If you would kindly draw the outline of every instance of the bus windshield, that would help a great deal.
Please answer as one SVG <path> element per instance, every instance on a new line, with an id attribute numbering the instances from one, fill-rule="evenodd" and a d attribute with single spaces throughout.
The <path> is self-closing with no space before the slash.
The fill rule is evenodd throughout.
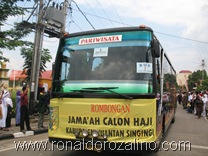
<path id="1" fill-rule="evenodd" d="M 88 44 L 84 45 L 72 44 L 73 38 L 70 38 L 70 40 L 65 39 L 65 45 L 62 49 L 60 55 L 61 60 L 59 60 L 60 67 L 59 74 L 60 75 L 59 80 L 61 80 L 61 86 L 60 91 L 65 92 L 71 92 L 74 90 L 82 89 L 88 87 L 117 87 L 116 91 L 119 93 L 152 93 L 152 77 L 153 72 L 152 61 L 152 57 L 150 47 L 150 41 L 140 40 L 115 42 L 111 43 L 98 43 Z"/>

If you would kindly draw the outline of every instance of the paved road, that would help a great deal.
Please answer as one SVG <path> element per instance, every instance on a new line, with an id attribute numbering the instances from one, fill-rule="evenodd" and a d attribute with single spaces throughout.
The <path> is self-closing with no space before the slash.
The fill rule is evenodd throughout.
<path id="1" fill-rule="evenodd" d="M 180 105 L 177 109 L 176 120 L 174 124 L 172 124 L 163 141 L 164 145 L 159 152 L 155 153 L 147 154 L 146 153 L 138 154 L 136 155 L 159 156 L 197 156 L 203 156 L 207 155 L 208 151 L 208 121 L 204 118 L 198 119 L 194 114 L 188 114 Z M 5 155 L 14 156 L 19 155 L 24 156 L 28 155 L 33 156 L 41 155 L 42 156 L 57 156 L 55 155 L 64 156 L 98 156 L 96 155 L 105 156 L 103 155 L 114 156 L 116 153 L 108 152 L 102 152 L 100 153 L 88 151 L 67 151 L 61 147 L 57 148 L 58 147 L 52 147 L 51 143 L 47 143 L 47 137 L 48 139 L 47 133 L 43 133 L 45 134 L 36 135 L 28 137 L 5 140 L 0 141 L 0 155 Z M 18 152 L 15 146 L 20 140 L 22 144 L 25 141 L 29 142 L 42 141 L 42 145 L 40 150 L 30 148 L 29 151 L 25 148 L 24 152 L 20 146 Z M 120 156 L 127 156 L 130 154 L 119 153 Z M 180 147 L 176 145 L 170 143 L 181 143 Z M 186 147 L 184 150 L 184 143 L 182 142 L 187 142 Z"/>

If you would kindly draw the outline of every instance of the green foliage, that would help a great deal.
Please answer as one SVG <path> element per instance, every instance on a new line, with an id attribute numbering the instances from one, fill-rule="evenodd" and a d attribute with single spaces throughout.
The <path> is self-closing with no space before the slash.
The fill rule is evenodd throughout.
<path id="1" fill-rule="evenodd" d="M 14 28 L 4 31 L 0 31 L 0 60 L 6 61 L 10 61 L 7 58 L 3 57 L 3 54 L 2 50 L 5 49 L 9 50 L 13 50 L 17 47 L 30 44 L 28 42 L 21 39 L 28 35 L 31 31 L 30 29 L 21 27 L 20 23 L 14 23 Z M 24 1 L 22 0 L 1 0 L 0 3 L 0 8 L 1 12 L 0 17 L 0 26 L 1 26 L 5 25 L 9 17 L 13 16 L 17 16 L 24 15 L 25 10 L 21 7 L 20 7 L 15 4 L 19 1 Z"/>
<path id="2" fill-rule="evenodd" d="M 0 22 L 5 21 L 7 20 L 9 16 L 23 15 L 24 13 L 23 8 L 18 7 L 16 4 L 16 3 L 21 0 L 1 0 L 0 5 L 1 14 L 0 15 Z"/>
<path id="3" fill-rule="evenodd" d="M 188 80 L 188 84 L 189 90 L 192 90 L 195 86 L 196 88 L 196 90 L 199 91 L 206 90 L 208 87 L 208 79 L 207 74 L 205 70 L 198 70 L 194 72 L 190 75 L 189 74 Z M 202 80 L 203 78 L 203 82 Z"/>
<path id="4" fill-rule="evenodd" d="M 12 118 L 14 118 L 16 114 L 16 97 L 12 97 L 13 104 L 12 113 Z"/>
<path id="5" fill-rule="evenodd" d="M 27 47 L 22 47 L 21 50 L 21 54 L 24 60 L 23 69 L 23 70 L 27 72 L 25 73 L 27 76 L 27 77 L 25 81 L 28 82 L 30 81 L 31 70 L 32 66 L 32 60 L 34 48 L 34 44 L 31 44 Z M 41 74 L 43 71 L 47 71 L 45 69 L 46 67 L 46 63 L 51 61 L 52 57 L 50 54 L 50 51 L 47 49 L 43 48 L 42 51 L 41 56 L 40 71 L 39 75 L 41 76 Z"/>
<path id="6" fill-rule="evenodd" d="M 171 74 L 164 74 L 164 79 L 174 85 L 177 84 L 176 81 L 176 76 Z"/>
<path id="7" fill-rule="evenodd" d="M 169 89 L 166 87 L 172 88 L 177 87 L 174 89 L 178 89 L 177 81 L 176 80 L 176 76 L 168 73 L 166 74 L 164 74 L 164 89 L 163 87 L 164 91 L 164 92 L 168 92 Z M 165 84 L 168 83 L 168 85 Z"/>
<path id="8" fill-rule="evenodd" d="M 207 78 L 203 81 L 202 82 L 202 86 L 201 90 L 205 91 L 206 90 L 208 89 L 208 77 L 205 77 Z"/>

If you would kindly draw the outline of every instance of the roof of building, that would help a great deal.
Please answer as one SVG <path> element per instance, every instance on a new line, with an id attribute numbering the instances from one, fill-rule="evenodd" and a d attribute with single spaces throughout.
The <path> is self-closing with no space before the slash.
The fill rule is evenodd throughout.
<path id="1" fill-rule="evenodd" d="M 10 81 L 17 80 L 15 81 L 22 79 L 24 79 L 28 76 L 21 70 L 12 70 L 10 75 L 9 78 Z M 52 78 L 52 70 L 48 70 L 46 71 L 45 71 L 42 73 L 40 78 L 44 79 L 48 79 L 51 80 Z"/>
<path id="2" fill-rule="evenodd" d="M 51 81 L 52 77 L 52 70 L 48 70 L 46 71 L 41 74 L 41 78 L 44 79 L 50 79 Z"/>
<path id="3" fill-rule="evenodd" d="M 193 73 L 189 70 L 182 70 L 180 71 L 178 72 L 180 73 Z"/>
<path id="4" fill-rule="evenodd" d="M 10 76 L 9 75 L 9 80 L 13 81 L 14 80 L 25 79 L 27 77 L 26 74 L 24 74 L 22 70 L 12 70 Z"/>

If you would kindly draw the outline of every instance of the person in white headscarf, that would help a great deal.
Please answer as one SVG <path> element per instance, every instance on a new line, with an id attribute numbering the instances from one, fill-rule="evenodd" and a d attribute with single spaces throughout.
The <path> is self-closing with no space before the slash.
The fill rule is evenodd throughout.
<path id="1" fill-rule="evenodd" d="M 8 106 L 11 105 L 9 106 L 13 107 L 13 105 L 12 101 L 10 97 L 10 92 L 8 90 L 8 85 L 5 83 L 4 83 L 1 85 L 2 89 L 2 93 L 0 98 L 2 103 L 2 105 L 1 103 L 3 117 L 2 118 L 0 121 L 0 129 L 5 131 L 9 131 L 8 130 L 6 127 L 6 122 L 7 116 Z"/>
<path id="2" fill-rule="evenodd" d="M 203 101 L 203 112 L 202 113 L 204 117 L 208 116 L 206 114 L 206 105 L 208 100 L 207 93 L 205 91 L 203 94 L 203 99 L 202 97 Z"/>

